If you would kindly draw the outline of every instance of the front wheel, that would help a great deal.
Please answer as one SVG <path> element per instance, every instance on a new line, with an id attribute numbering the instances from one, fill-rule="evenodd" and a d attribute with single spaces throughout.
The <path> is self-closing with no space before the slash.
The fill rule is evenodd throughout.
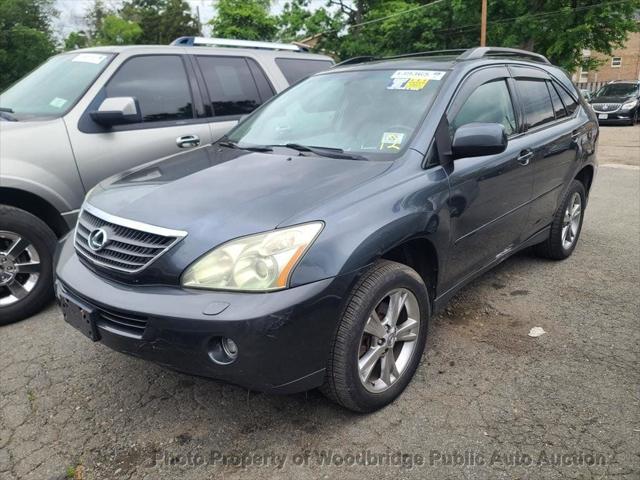
<path id="1" fill-rule="evenodd" d="M 430 310 L 427 289 L 419 274 L 403 264 L 387 261 L 379 261 L 360 279 L 350 294 L 347 304 L 333 341 L 324 385 L 321 389 L 326 396 L 344 407 L 357 412 L 369 412 L 377 410 L 392 402 L 400 395 L 412 378 L 419 364 L 425 345 Z"/>
<path id="2" fill-rule="evenodd" d="M 56 243 L 56 236 L 43 221 L 26 211 L 8 206 L 0 205 L 0 326 L 19 320 L 38 312 L 53 296 L 52 259 Z"/>
<path id="3" fill-rule="evenodd" d="M 581 231 L 586 198 L 584 185 L 579 180 L 573 180 L 561 201 L 560 206 L 554 216 L 551 226 L 549 236 L 547 240 L 535 246 L 535 252 L 542 257 L 557 260 L 562 260 L 569 257 L 573 252 L 577 244 Z"/>

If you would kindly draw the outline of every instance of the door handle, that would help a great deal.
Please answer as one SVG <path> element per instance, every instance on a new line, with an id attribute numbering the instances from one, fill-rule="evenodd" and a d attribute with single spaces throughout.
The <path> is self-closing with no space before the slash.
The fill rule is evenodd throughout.
<path id="1" fill-rule="evenodd" d="M 529 165 L 530 161 L 534 154 L 533 151 L 529 150 L 523 150 L 520 154 L 517 159 L 520 164 L 524 166 Z"/>
<path id="2" fill-rule="evenodd" d="M 187 135 L 176 138 L 176 143 L 179 148 L 190 148 L 198 146 L 200 143 L 200 138 L 196 135 Z"/>

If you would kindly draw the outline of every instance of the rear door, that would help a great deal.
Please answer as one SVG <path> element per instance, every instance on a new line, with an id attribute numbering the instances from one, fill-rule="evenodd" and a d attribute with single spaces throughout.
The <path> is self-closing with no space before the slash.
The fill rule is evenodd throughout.
<path id="1" fill-rule="evenodd" d="M 241 117 L 252 112 L 275 94 L 275 90 L 267 78 L 259 64 L 252 58 L 237 56 L 194 55 L 194 60 L 198 74 L 198 78 L 203 90 L 209 124 L 213 141 L 217 140 L 235 126 Z"/>
<path id="2" fill-rule="evenodd" d="M 126 58 L 97 94 L 82 114 L 77 125 L 68 125 L 68 131 L 84 187 L 88 189 L 101 180 L 113 174 L 144 163 L 200 145 L 210 143 L 212 139 L 209 127 L 201 112 L 202 105 L 197 85 L 184 55 L 146 54 Z M 97 109 L 106 97 L 133 97 L 138 100 L 143 119 L 140 123 L 114 126 L 108 129 L 92 121 L 90 112 Z"/>
<path id="3" fill-rule="evenodd" d="M 581 120 L 577 118 L 578 102 L 562 86 L 542 70 L 525 67 L 510 67 L 515 79 L 516 87 L 524 115 L 524 136 L 533 153 L 531 160 L 534 177 L 532 202 L 524 236 L 528 237 L 547 226 L 551 222 L 565 185 L 574 169 L 575 163 L 579 157 L 580 139 L 585 133 Z"/>
<path id="4" fill-rule="evenodd" d="M 480 70 L 465 81 L 449 109 L 448 119 L 452 134 L 462 125 L 475 122 L 499 123 L 503 125 L 508 136 L 508 146 L 504 152 L 496 155 L 462 158 L 455 160 L 449 178 L 450 184 L 451 244 L 447 278 L 452 285 L 506 255 L 519 244 L 528 213 L 528 208 L 532 193 L 533 173 L 529 160 L 530 156 L 527 143 L 520 132 L 518 110 L 515 106 L 512 81 L 506 67 L 493 67 Z"/>

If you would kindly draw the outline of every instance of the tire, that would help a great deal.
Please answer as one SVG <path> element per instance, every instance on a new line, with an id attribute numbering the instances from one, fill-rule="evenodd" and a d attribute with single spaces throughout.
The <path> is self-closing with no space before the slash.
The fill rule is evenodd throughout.
<path id="1" fill-rule="evenodd" d="M 346 408 L 356 412 L 372 412 L 389 404 L 399 396 L 411 380 L 419 364 L 425 347 L 430 308 L 428 292 L 424 282 L 416 271 L 402 264 L 385 260 L 376 262 L 359 280 L 350 293 L 332 343 L 324 383 L 321 390 L 328 398 Z M 393 297 L 399 306 L 405 297 L 396 320 L 397 331 L 392 322 L 386 324 L 390 327 L 385 330 L 385 322 L 393 317 L 389 312 L 389 305 Z M 365 358 L 375 358 L 381 351 L 387 351 L 379 357 L 365 380 L 361 380 L 361 365 L 366 365 Z M 380 320 L 375 331 L 379 333 L 381 327 L 386 340 L 365 332 L 365 325 L 369 331 L 373 328 L 374 308 Z M 387 366 L 395 364 L 395 369 L 389 368 L 385 383 L 382 363 Z M 394 356 L 394 363 L 388 360 L 390 354 Z"/>
<path id="2" fill-rule="evenodd" d="M 0 326 L 23 319 L 40 311 L 53 297 L 53 280 L 52 263 L 57 237 L 49 227 L 40 219 L 28 212 L 11 206 L 0 205 Z"/>
<path id="3" fill-rule="evenodd" d="M 579 180 L 573 180 L 562 198 L 560 205 L 553 218 L 548 239 L 534 247 L 536 254 L 541 257 L 556 260 L 562 260 L 568 258 L 573 252 L 578 242 L 583 222 L 586 203 L 586 195 L 584 186 Z M 572 218 L 567 227 L 571 230 L 567 233 L 565 229 L 567 225 L 569 206 L 573 209 L 578 198 L 579 198 L 579 218 L 577 218 L 577 223 L 573 224 Z"/>

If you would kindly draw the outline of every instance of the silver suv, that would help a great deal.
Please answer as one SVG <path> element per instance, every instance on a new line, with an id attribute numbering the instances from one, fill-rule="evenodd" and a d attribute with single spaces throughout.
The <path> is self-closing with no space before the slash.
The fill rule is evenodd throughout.
<path id="1" fill-rule="evenodd" d="M 0 95 L 0 325 L 18 320 L 37 312 L 52 296 L 52 256 L 57 239 L 65 234 L 75 223 L 79 208 L 87 191 L 104 178 L 143 163 L 213 142 L 226 133 L 239 119 L 299 79 L 332 66 L 330 57 L 306 53 L 294 45 L 242 42 L 243 48 L 232 48 L 228 48 L 167 46 L 105 47 L 80 50 L 55 56 Z"/>

